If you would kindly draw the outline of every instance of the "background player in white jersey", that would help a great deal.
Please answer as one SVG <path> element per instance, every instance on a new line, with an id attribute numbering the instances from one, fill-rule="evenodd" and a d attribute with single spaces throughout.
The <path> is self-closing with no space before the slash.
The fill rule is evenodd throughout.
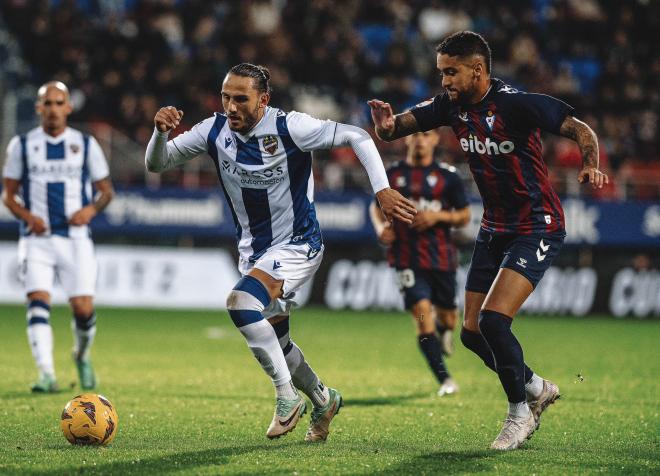
<path id="1" fill-rule="evenodd" d="M 49 321 L 51 293 L 56 272 L 68 297 L 73 314 L 74 351 L 73 355 L 83 390 L 96 387 L 96 379 L 90 360 L 90 350 L 96 331 L 96 316 L 93 303 L 97 266 L 88 225 L 94 216 L 106 207 L 113 197 L 113 190 L 106 161 L 101 148 L 94 138 L 67 126 L 67 119 L 72 110 L 67 87 L 62 82 L 48 82 L 38 90 L 36 109 L 41 125 L 25 134 L 12 138 L 7 149 L 7 156 L 3 172 L 3 202 L 21 222 L 19 249 L 24 275 L 28 303 L 27 318 L 28 339 L 40 376 L 32 388 L 32 392 L 53 392 L 58 390 L 53 360 L 53 336 Z M 92 182 L 97 190 L 96 196 L 92 199 Z"/>
<path id="2" fill-rule="evenodd" d="M 305 400 L 298 394 L 297 388 L 309 397 L 313 405 L 311 420 L 305 441 L 326 441 L 330 422 L 343 403 L 341 396 L 335 389 L 324 386 L 306 361 L 301 351 L 289 337 L 289 312 L 295 293 L 318 269 L 323 255 L 323 242 L 313 203 L 313 176 L 311 172 L 311 151 L 350 145 L 367 171 L 373 189 L 386 217 L 410 223 L 416 212 L 412 203 L 390 188 L 382 161 L 370 136 L 360 128 L 331 121 L 322 121 L 298 112 L 287 113 L 268 106 L 270 98 L 269 73 L 266 68 L 245 63 L 232 67 L 223 82 L 221 95 L 225 114 L 217 114 L 197 124 L 189 131 L 167 142 L 168 133 L 180 123 L 183 113 L 172 106 L 160 109 L 154 119 L 156 128 L 147 148 L 146 163 L 149 170 L 158 172 L 172 168 L 207 151 L 214 160 L 220 181 L 235 222 L 240 255 L 239 270 L 243 276 L 227 298 L 227 307 L 234 323 L 245 337 L 249 347 L 274 384 L 277 398 L 275 413 L 267 432 L 268 438 L 276 438 L 293 430 L 306 409 Z"/>

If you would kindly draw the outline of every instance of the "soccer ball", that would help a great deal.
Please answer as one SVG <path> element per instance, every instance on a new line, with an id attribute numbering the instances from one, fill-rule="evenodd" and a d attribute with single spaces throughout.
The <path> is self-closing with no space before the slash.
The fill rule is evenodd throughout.
<path id="1" fill-rule="evenodd" d="M 97 394 L 87 393 L 75 397 L 67 403 L 61 414 L 60 425 L 65 437 L 71 444 L 84 445 L 108 445 L 114 438 L 117 432 L 118 424 L 118 416 L 114 407 L 106 397 Z"/>

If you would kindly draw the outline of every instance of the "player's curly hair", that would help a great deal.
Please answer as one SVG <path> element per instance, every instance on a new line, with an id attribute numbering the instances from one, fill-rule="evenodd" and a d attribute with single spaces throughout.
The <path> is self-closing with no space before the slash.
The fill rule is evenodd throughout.
<path id="1" fill-rule="evenodd" d="M 465 57 L 475 54 L 483 56 L 485 60 L 487 73 L 491 72 L 491 50 L 485 39 L 477 33 L 470 31 L 460 31 L 449 36 L 442 41 L 436 48 L 436 52 L 453 56 Z"/>
<path id="2" fill-rule="evenodd" d="M 231 68 L 228 74 L 232 74 L 240 76 L 253 78 L 255 87 L 259 92 L 271 94 L 272 90 L 269 83 L 271 76 L 269 71 L 266 67 L 249 63 L 241 63 Z"/>

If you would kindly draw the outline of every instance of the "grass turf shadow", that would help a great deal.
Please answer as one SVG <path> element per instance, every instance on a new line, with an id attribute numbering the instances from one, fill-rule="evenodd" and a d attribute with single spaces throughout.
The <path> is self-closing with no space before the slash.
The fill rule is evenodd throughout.
<path id="1" fill-rule="evenodd" d="M 358 406 L 370 406 L 393 405 L 399 404 L 411 400 L 426 398 L 430 395 L 428 393 L 418 392 L 419 393 L 404 395 L 397 395 L 376 397 L 356 398 L 345 398 L 345 404 L 347 407 Z"/>
<path id="2" fill-rule="evenodd" d="M 400 475 L 413 474 L 417 475 L 432 474 L 447 474 L 492 472 L 501 453 L 496 453 L 492 450 L 485 450 L 447 451 L 437 451 L 417 456 L 390 468 L 374 473 L 381 475 Z"/>
<path id="3" fill-rule="evenodd" d="M 306 442 L 296 441 L 284 446 L 268 444 L 231 446 L 208 450 L 183 452 L 128 461 L 116 461 L 105 463 L 98 463 L 93 466 L 89 464 L 35 471 L 21 469 L 21 474 L 35 476 L 47 476 L 81 474 L 106 475 L 138 475 L 179 473 L 183 471 L 195 474 L 197 468 L 217 467 L 217 473 L 220 474 L 227 470 L 222 467 L 230 464 L 231 457 L 253 452 L 276 451 L 282 451 L 284 447 L 289 448 L 296 446 L 308 446 Z M 74 451 L 81 451 L 94 450 L 94 447 L 70 447 Z M 269 472 L 266 467 L 264 472 Z"/>

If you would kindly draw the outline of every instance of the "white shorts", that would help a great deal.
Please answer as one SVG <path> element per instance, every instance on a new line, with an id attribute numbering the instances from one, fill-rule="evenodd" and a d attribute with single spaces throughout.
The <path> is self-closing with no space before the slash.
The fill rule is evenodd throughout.
<path id="1" fill-rule="evenodd" d="M 253 268 L 257 268 L 272 276 L 275 280 L 283 280 L 283 293 L 282 297 L 271 301 L 270 305 L 262 313 L 266 319 L 282 314 L 288 314 L 292 306 L 296 304 L 295 297 L 295 292 L 305 284 L 316 272 L 321 264 L 324 251 L 324 246 L 317 252 L 308 245 L 292 244 L 286 243 L 270 248 L 254 264 L 241 258 L 238 266 L 240 274 L 247 275 Z"/>
<path id="2" fill-rule="evenodd" d="M 51 294 L 56 277 L 68 298 L 80 296 L 94 296 L 97 274 L 97 264 L 92 240 L 88 238 L 69 238 L 56 235 L 42 237 L 38 236 L 24 237 L 19 240 L 19 256 L 26 292 L 45 291 Z"/>

